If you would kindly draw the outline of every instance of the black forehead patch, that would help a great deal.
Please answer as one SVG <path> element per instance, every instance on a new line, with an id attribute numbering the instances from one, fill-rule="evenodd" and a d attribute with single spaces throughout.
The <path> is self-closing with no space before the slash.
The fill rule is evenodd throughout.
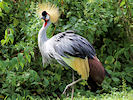
<path id="1" fill-rule="evenodd" d="M 47 14 L 46 10 L 45 12 L 44 10 L 42 13 L 42 16 L 46 16 Z"/>

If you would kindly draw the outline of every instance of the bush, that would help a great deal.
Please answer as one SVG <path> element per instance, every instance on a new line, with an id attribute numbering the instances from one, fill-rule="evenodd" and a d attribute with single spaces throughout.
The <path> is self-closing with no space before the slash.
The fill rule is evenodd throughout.
<path id="1" fill-rule="evenodd" d="M 41 1 L 33 0 L 22 0 L 18 1 L 12 0 L 4 0 L 0 2 L 0 19 L 1 21 L 0 28 L 1 35 L 0 40 L 1 40 L 0 49 L 0 95 L 11 99 L 24 97 L 30 98 L 30 96 L 39 98 L 44 97 L 47 99 L 50 98 L 50 99 L 60 97 L 61 94 L 66 85 L 71 82 L 71 70 L 63 67 L 57 63 L 46 65 L 42 68 L 42 63 L 41 56 L 38 49 L 37 42 L 37 36 L 42 24 L 36 13 L 37 4 Z M 111 75 L 112 79 L 106 78 L 103 84 L 103 91 L 108 92 L 113 89 L 113 87 L 119 88 L 119 91 L 123 89 L 122 85 L 124 80 L 126 86 L 133 88 L 133 54 L 132 25 L 133 16 L 132 13 L 133 11 L 132 0 L 121 0 L 117 1 L 111 0 L 84 0 L 82 1 L 78 0 L 74 0 L 58 1 L 48 0 L 58 6 L 59 6 L 61 14 L 59 21 L 56 25 L 51 25 L 48 30 L 48 37 L 52 36 L 54 28 L 56 28 L 54 34 L 70 29 L 75 30 L 77 34 L 78 34 L 86 38 L 92 43 L 96 50 L 98 58 L 100 59 L 104 66 Z M 81 85 L 85 82 L 80 82 L 77 86 L 76 93 L 80 92 L 84 95 L 86 95 L 86 89 Z M 78 79 L 81 76 L 75 75 Z"/>

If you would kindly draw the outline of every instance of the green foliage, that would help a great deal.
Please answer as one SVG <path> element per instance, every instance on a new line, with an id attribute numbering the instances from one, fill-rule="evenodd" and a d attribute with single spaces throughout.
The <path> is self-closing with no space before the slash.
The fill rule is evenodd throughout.
<path id="1" fill-rule="evenodd" d="M 112 91 L 111 94 L 106 94 L 106 93 L 99 96 L 100 95 L 93 96 L 89 96 L 91 97 L 87 98 L 85 96 L 81 96 L 79 93 L 78 96 L 73 99 L 76 100 L 132 100 L 133 96 L 133 91 L 131 91 L 128 93 L 127 91 L 123 92 L 125 91 L 122 92 Z M 62 99 L 65 100 L 72 100 L 69 98 L 65 98 L 67 99 Z"/>
<path id="2" fill-rule="evenodd" d="M 37 42 L 37 36 L 42 24 L 37 15 L 36 12 L 37 3 L 43 0 L 2 0 L 0 3 L 0 41 L 0 90 L 0 98 L 10 99 L 13 100 L 17 98 L 22 100 L 29 99 L 33 100 L 37 98 L 36 100 L 41 100 L 41 98 L 45 100 L 53 99 L 63 97 L 61 94 L 66 85 L 71 82 L 71 70 L 63 67 L 57 63 L 46 65 L 42 68 L 42 63 L 41 56 L 38 49 Z M 126 87 L 133 88 L 133 82 L 133 25 L 133 0 L 121 0 L 117 1 L 113 0 L 82 0 L 84 1 L 76 0 L 56 0 L 58 1 L 48 0 L 58 6 L 60 10 L 61 15 L 59 20 L 56 26 L 56 30 L 54 31 L 54 25 L 50 26 L 47 33 L 50 38 L 53 33 L 56 34 L 63 31 L 72 29 L 76 31 L 76 33 L 88 39 L 92 43 L 96 50 L 98 57 L 103 64 L 106 70 L 111 74 L 112 78 L 106 78 L 102 85 L 103 89 L 96 92 L 98 97 L 100 93 L 106 92 L 111 93 L 112 97 L 116 95 L 119 99 L 123 96 L 129 96 L 126 92 L 129 89 Z M 79 98 L 84 95 L 82 98 L 90 97 L 90 95 L 94 96 L 95 94 L 89 91 L 86 91 L 83 85 L 86 82 L 82 82 L 76 85 L 75 96 L 79 93 Z M 101 99 L 105 96 L 107 100 L 110 95 L 106 95 L 102 94 Z M 118 91 L 125 91 L 121 93 L 119 98 L 119 93 L 116 92 Z M 81 77 L 76 74 L 76 78 Z M 118 90 L 114 92 L 115 88 L 118 88 Z M 97 97 L 92 97 L 97 100 Z"/>

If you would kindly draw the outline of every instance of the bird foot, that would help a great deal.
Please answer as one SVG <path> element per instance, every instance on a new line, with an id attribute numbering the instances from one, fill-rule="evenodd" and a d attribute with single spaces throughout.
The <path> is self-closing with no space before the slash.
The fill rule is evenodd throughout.
<path id="1" fill-rule="evenodd" d="M 67 89 L 74 84 L 68 84 L 65 88 L 62 94 L 65 94 Z"/>
<path id="2" fill-rule="evenodd" d="M 83 79 L 79 79 L 67 85 L 64 90 L 62 94 L 65 94 L 67 89 L 71 86 L 72 86 L 82 80 Z"/>

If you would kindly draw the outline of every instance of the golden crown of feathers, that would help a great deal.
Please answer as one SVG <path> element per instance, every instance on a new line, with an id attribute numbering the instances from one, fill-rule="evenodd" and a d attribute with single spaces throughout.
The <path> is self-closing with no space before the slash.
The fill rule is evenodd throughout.
<path id="1" fill-rule="evenodd" d="M 53 23 L 57 22 L 57 21 L 59 17 L 60 16 L 58 6 L 57 8 L 54 4 L 48 3 L 41 3 L 43 4 L 38 4 L 38 7 L 37 12 L 39 15 L 40 17 L 43 11 L 45 11 L 49 14 L 51 22 Z"/>

